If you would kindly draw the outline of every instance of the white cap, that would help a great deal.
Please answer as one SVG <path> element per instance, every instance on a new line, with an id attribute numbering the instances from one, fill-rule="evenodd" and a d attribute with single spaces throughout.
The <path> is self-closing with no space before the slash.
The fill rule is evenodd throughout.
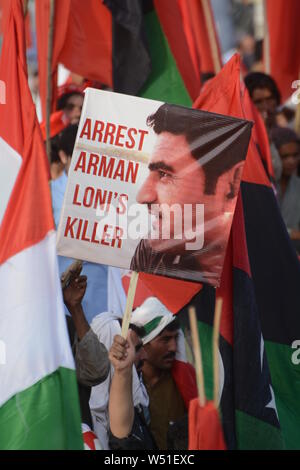
<path id="1" fill-rule="evenodd" d="M 159 335 L 162 330 L 170 323 L 176 318 L 156 297 L 150 297 L 145 300 L 143 304 L 134 311 L 131 318 L 131 323 L 139 327 L 143 327 L 146 332 L 145 336 L 142 338 L 143 344 L 146 344 Z"/>

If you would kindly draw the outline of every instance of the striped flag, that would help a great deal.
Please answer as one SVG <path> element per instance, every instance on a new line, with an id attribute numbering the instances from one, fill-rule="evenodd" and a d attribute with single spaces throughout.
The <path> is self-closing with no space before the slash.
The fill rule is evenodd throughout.
<path id="1" fill-rule="evenodd" d="M 21 0 L 12 0 L 6 25 L 0 65 L 0 80 L 5 86 L 5 101 L 0 106 L 0 181 L 1 186 L 0 205 L 0 304 L 0 353 L 0 420 L 1 426 L 0 449 L 83 449 L 78 396 L 74 364 L 68 338 L 55 252 L 55 236 L 48 179 L 49 170 L 38 123 L 27 80 L 23 9 Z"/>
<path id="2" fill-rule="evenodd" d="M 298 426 L 300 414 L 299 399 L 300 370 L 297 349 L 300 326 L 299 316 L 300 302 L 299 292 L 300 274 L 300 265 L 284 225 L 275 196 L 254 139 L 251 139 L 242 178 L 241 188 L 234 217 L 218 296 L 223 297 L 223 309 L 220 330 L 220 353 L 221 413 L 226 443 L 229 449 L 300 449 Z M 198 108 L 239 117 L 244 116 L 246 90 L 240 88 L 240 66 L 238 57 L 234 56 L 226 65 L 217 77 L 210 82 L 195 104 Z M 207 285 L 193 300 L 197 310 L 198 325 L 203 355 L 206 393 L 207 399 L 212 399 L 212 330 L 215 292 Z"/>

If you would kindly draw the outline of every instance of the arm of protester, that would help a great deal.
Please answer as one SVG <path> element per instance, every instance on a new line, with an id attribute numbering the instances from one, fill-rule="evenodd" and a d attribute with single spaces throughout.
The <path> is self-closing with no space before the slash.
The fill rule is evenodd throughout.
<path id="1" fill-rule="evenodd" d="M 297 230 L 293 229 L 289 231 L 290 234 L 290 238 L 293 240 L 300 240 L 300 230 Z"/>
<path id="2" fill-rule="evenodd" d="M 114 368 L 114 373 L 111 385 L 109 401 L 109 410 L 110 426 L 111 432 L 116 438 L 121 439 L 126 438 L 131 432 L 134 420 L 134 409 L 132 393 L 132 368 L 135 358 L 135 338 L 136 334 L 130 330 L 126 340 L 119 335 L 115 335 L 109 354 L 109 358 Z"/>
<path id="3" fill-rule="evenodd" d="M 71 272 L 71 276 L 69 281 L 63 290 L 63 294 L 64 302 L 70 313 L 73 319 L 76 330 L 79 340 L 81 340 L 90 328 L 88 323 L 85 317 L 81 302 L 84 296 L 86 290 L 87 284 L 87 277 L 80 275 L 82 267 L 79 268 Z"/>
<path id="4" fill-rule="evenodd" d="M 63 291 L 64 301 L 72 317 L 76 332 L 75 338 L 72 347 L 75 359 L 77 379 L 82 384 L 90 387 L 97 385 L 105 380 L 110 370 L 110 365 L 108 357 L 108 353 L 105 347 L 99 340 L 97 336 L 90 327 L 85 317 L 81 302 L 84 296 L 86 290 L 87 280 L 86 276 L 80 276 L 81 268 L 73 272 L 70 281 Z"/>

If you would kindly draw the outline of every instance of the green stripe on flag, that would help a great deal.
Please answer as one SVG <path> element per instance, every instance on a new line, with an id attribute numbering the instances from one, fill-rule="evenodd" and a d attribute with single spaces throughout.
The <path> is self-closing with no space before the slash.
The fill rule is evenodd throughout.
<path id="1" fill-rule="evenodd" d="M 200 321 L 198 321 L 198 329 L 201 348 L 203 367 L 205 387 L 205 392 L 207 400 L 213 400 L 213 360 L 212 347 L 213 329 L 211 326 Z"/>
<path id="2" fill-rule="evenodd" d="M 0 421 L 1 425 L 0 440 L 0 449 L 11 450 L 56 450 L 83 449 L 83 443 L 81 429 L 79 404 L 75 371 L 61 367 L 53 373 L 45 377 L 31 387 L 15 395 L 0 408 Z"/>
<path id="3" fill-rule="evenodd" d="M 273 449 L 278 450 L 282 450 L 282 434 L 280 430 L 271 425 L 266 422 L 249 415 L 243 411 L 235 410 L 235 426 L 237 441 L 237 449 L 242 450 L 269 450 Z"/>
<path id="4" fill-rule="evenodd" d="M 190 107 L 192 102 L 177 67 L 173 56 L 155 11 L 153 11 L 145 15 L 146 34 L 149 39 L 149 44 L 152 67 L 150 76 L 139 94 L 141 97 Z"/>
<path id="5" fill-rule="evenodd" d="M 296 350 L 287 345 L 266 341 L 265 344 L 266 353 L 270 370 L 272 382 L 278 414 L 285 445 L 287 449 L 300 449 L 300 364 L 292 363 L 296 361 L 295 354 Z"/>

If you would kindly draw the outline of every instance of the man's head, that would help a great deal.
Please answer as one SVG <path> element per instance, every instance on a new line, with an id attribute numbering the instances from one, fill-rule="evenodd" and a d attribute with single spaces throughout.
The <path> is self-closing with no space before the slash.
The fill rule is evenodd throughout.
<path id="1" fill-rule="evenodd" d="M 279 127 L 272 130 L 272 138 L 275 145 L 276 146 L 282 161 L 282 177 L 289 177 L 297 171 L 297 167 L 299 163 L 300 159 L 300 140 L 296 133 L 292 130 L 288 128 L 283 128 Z"/>
<path id="2" fill-rule="evenodd" d="M 63 110 L 67 118 L 71 124 L 78 124 L 79 122 L 83 104 L 83 93 L 79 87 L 73 86 L 68 85 L 63 87 L 61 91 L 61 95 L 57 102 L 57 110 Z"/>
<path id="3" fill-rule="evenodd" d="M 236 196 L 238 192 L 243 163 L 243 151 L 234 151 L 230 143 L 237 130 L 237 126 L 232 125 L 232 121 L 224 124 L 219 131 L 216 126 L 216 122 L 212 115 L 203 117 L 199 124 L 199 111 L 187 110 L 179 106 L 164 104 L 158 109 L 156 113 L 148 117 L 147 123 L 158 136 L 148 167 L 149 175 L 139 191 L 137 197 L 137 202 L 148 205 L 149 212 L 155 216 L 153 227 L 158 239 L 150 239 L 149 242 L 156 251 L 169 251 L 170 243 L 169 239 L 162 241 L 163 234 L 168 232 L 167 224 L 170 225 L 170 238 L 174 237 L 176 231 L 175 222 L 175 216 L 169 216 L 171 207 L 175 204 L 179 205 L 183 214 L 185 205 L 190 204 L 193 208 L 192 220 L 188 222 L 194 231 L 196 225 L 195 216 L 197 204 L 204 204 L 205 240 L 216 238 L 216 231 L 220 234 L 222 230 L 220 217 L 217 223 L 216 218 L 233 211 Z M 177 240 L 175 244 L 175 251 L 179 251 L 185 248 Z M 183 217 L 178 231 L 183 232 Z"/>
<path id="4" fill-rule="evenodd" d="M 248 74 L 245 78 L 245 84 L 249 92 L 251 98 L 254 103 L 258 109 L 263 118 L 267 123 L 274 120 L 277 107 L 280 105 L 281 98 L 280 93 L 275 81 L 272 77 L 261 72 L 253 72 Z"/>
<path id="5" fill-rule="evenodd" d="M 58 144 L 57 143 L 58 153 L 60 158 L 62 162 L 65 166 L 65 170 L 68 175 L 68 173 L 71 162 L 72 155 L 75 143 L 78 127 L 79 125 L 71 124 L 62 131 L 59 137 Z"/>
<path id="6" fill-rule="evenodd" d="M 144 359 L 154 368 L 158 370 L 170 370 L 173 364 L 177 350 L 177 341 L 179 333 L 179 325 L 178 321 L 171 312 L 167 310 L 165 306 L 155 297 L 150 297 L 138 308 L 133 312 L 132 316 L 131 323 L 143 329 L 142 339 L 146 356 Z"/>

